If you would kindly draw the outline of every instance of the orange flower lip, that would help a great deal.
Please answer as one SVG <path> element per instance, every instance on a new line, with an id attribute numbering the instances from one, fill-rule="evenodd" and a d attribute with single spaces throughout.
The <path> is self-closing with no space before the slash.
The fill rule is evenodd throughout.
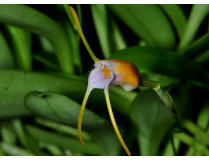
<path id="1" fill-rule="evenodd" d="M 138 69 L 135 65 L 130 62 L 125 60 L 114 59 L 110 59 L 106 61 L 109 61 L 113 63 L 113 68 L 115 76 L 111 84 L 112 86 L 115 85 L 121 85 L 126 91 L 130 91 L 138 87 L 140 83 L 140 74 Z"/>

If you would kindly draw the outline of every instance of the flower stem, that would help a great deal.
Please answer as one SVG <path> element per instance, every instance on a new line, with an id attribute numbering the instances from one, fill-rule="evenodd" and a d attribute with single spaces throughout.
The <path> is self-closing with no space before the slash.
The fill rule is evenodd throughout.
<path id="1" fill-rule="evenodd" d="M 153 89 L 156 90 L 160 89 L 160 83 L 159 83 L 155 81 L 150 80 L 142 79 L 141 85 L 140 86 L 144 87 L 148 87 Z"/>
<path id="2" fill-rule="evenodd" d="M 165 92 L 161 89 L 157 89 L 159 90 L 155 90 L 155 92 L 164 104 L 169 110 L 175 121 L 177 125 L 180 130 L 179 132 L 182 132 L 183 130 L 182 126 L 178 119 L 176 111 L 173 103 L 173 99 L 172 98 L 168 92 Z"/>

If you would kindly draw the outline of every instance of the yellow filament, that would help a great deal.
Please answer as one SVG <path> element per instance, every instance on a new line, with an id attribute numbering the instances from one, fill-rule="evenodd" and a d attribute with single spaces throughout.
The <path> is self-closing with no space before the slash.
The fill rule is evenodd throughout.
<path id="1" fill-rule="evenodd" d="M 82 137 L 81 133 L 81 129 L 82 119 L 84 111 L 88 98 L 91 91 L 88 87 L 84 97 L 81 107 L 78 120 L 77 128 L 78 132 L 78 136 L 80 140 L 83 145 L 86 145 Z"/>
<path id="2" fill-rule="evenodd" d="M 69 6 L 69 8 L 73 16 L 76 26 L 81 38 L 89 53 L 91 57 L 94 61 L 95 62 L 99 62 L 100 60 L 95 56 L 88 43 L 84 35 L 81 27 L 80 24 L 78 17 L 74 9 L 72 8 L 74 7 Z"/>
<path id="3" fill-rule="evenodd" d="M 110 102 L 109 95 L 109 89 L 107 89 L 109 88 L 105 89 L 105 96 L 108 110 L 111 121 L 116 134 L 121 144 L 128 155 L 131 156 L 131 154 L 122 137 L 117 126 L 114 116 Z"/>

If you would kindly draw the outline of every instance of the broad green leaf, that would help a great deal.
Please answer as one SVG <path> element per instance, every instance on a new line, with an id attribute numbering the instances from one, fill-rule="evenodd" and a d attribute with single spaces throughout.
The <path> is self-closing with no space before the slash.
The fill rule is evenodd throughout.
<path id="1" fill-rule="evenodd" d="M 68 96 L 74 100 L 82 102 L 87 86 L 87 80 L 82 77 L 74 76 L 67 76 L 71 78 L 63 78 L 56 76 L 49 75 L 41 73 L 25 72 L 21 71 L 9 70 L 0 71 L 0 85 L 1 83 L 0 90 L 0 119 L 5 118 L 28 115 L 29 113 L 24 106 L 24 98 L 29 92 L 34 91 L 44 92 L 45 91 L 54 91 Z M 110 97 L 113 108 L 120 112 L 124 114 L 128 114 L 131 102 L 135 97 L 137 93 L 131 92 L 127 92 L 122 89 L 117 87 L 113 87 L 110 91 Z M 103 90 L 94 90 L 90 96 L 87 105 L 93 106 L 96 110 L 100 111 L 104 108 L 106 112 L 106 104 Z M 117 100 L 120 99 L 120 101 Z"/>
<path id="2" fill-rule="evenodd" d="M 1 47 L 0 54 L 0 69 L 10 69 L 14 67 L 14 63 L 12 54 L 10 49 L 2 33 L 1 32 L 0 30 L 0 49 Z"/>
<path id="3" fill-rule="evenodd" d="M 172 119 L 171 115 L 169 111 L 164 105 L 154 91 L 150 90 L 146 90 L 144 91 L 139 93 L 132 105 L 131 111 L 130 114 L 132 120 L 136 125 L 138 130 L 137 131 L 137 137 L 139 145 L 139 149 L 142 156 L 157 156 L 160 148 L 160 145 L 165 136 L 172 124 Z"/>
<path id="4" fill-rule="evenodd" d="M 54 92 L 41 92 L 43 93 L 37 92 L 30 92 L 25 98 L 25 105 L 29 111 L 36 115 L 38 115 L 57 122 L 69 125 L 76 127 L 76 126 L 78 119 L 80 108 L 80 104 L 77 103 L 71 99 L 68 98 L 64 96 Z M 87 109 L 86 109 L 84 113 L 82 124 L 82 128 L 89 127 L 97 127 L 105 124 L 105 120 L 100 117 Z"/>
<path id="5" fill-rule="evenodd" d="M 169 22 L 169 21 L 166 16 L 158 6 L 153 4 L 122 4 L 111 4 L 107 6 L 129 27 L 141 38 L 150 46 L 153 46 L 163 48 L 174 48 L 176 42 L 173 30 L 172 31 L 172 27 Z"/>
<path id="6" fill-rule="evenodd" d="M 180 6 L 176 4 L 159 4 L 159 5 L 166 13 L 171 20 L 173 24 L 174 25 L 178 35 L 179 39 L 181 39 L 183 35 L 186 25 L 186 17 Z"/>
<path id="7" fill-rule="evenodd" d="M 92 15 L 95 27 L 100 44 L 103 54 L 105 58 L 109 58 L 111 54 L 110 48 L 109 37 L 108 17 L 106 6 L 103 4 L 92 4 L 91 7 Z"/>
<path id="8" fill-rule="evenodd" d="M 0 22 L 3 23 L 16 26 L 29 31 L 35 33 L 48 39 L 52 44 L 54 48 L 62 70 L 65 72 L 72 73 L 74 72 L 73 64 L 73 60 L 71 52 L 71 50 L 68 43 L 68 39 L 63 31 L 59 25 L 53 20 L 47 16 L 40 12 L 32 8 L 25 5 L 7 4 L 1 4 L 0 7 Z"/>
<path id="9" fill-rule="evenodd" d="M 32 92 L 26 96 L 25 100 L 25 104 L 28 109 L 34 114 L 57 122 L 76 127 L 77 125 L 78 117 L 80 109 L 80 104 L 79 104 L 72 100 L 62 95 L 52 92 L 44 92 L 42 93 Z M 97 138 L 101 145 L 104 149 L 103 154 L 112 155 L 117 155 L 119 152 L 119 144 L 117 141 L 117 139 L 113 129 L 110 123 L 101 117 L 99 116 L 87 109 L 86 108 L 83 117 L 82 125 L 82 129 L 86 130 Z M 112 147 L 107 147 L 107 146 L 111 146 Z"/>
<path id="10" fill-rule="evenodd" d="M 184 80 L 187 82 L 189 82 L 199 86 L 202 87 L 209 89 L 209 72 L 202 68 L 200 64 L 191 61 L 181 56 L 171 52 L 155 48 L 145 47 L 139 47 L 135 46 L 137 47 L 131 47 L 118 52 L 114 54 L 109 58 L 114 59 L 122 59 L 127 60 L 133 63 L 138 67 L 141 72 L 150 72 L 173 77 Z"/>
<path id="11" fill-rule="evenodd" d="M 209 4 L 193 4 L 193 5 L 188 22 L 184 32 L 184 34 L 181 41 L 180 42 L 179 47 L 178 45 L 178 50 L 182 50 L 183 49 L 189 45 L 193 39 L 195 35 L 198 30 L 199 27 L 204 19 L 209 13 Z"/>
<path id="12" fill-rule="evenodd" d="M 30 33 L 26 31 L 16 27 L 8 25 L 7 28 L 10 34 L 10 37 L 12 44 L 16 59 L 16 61 L 18 65 L 19 68 L 25 70 L 31 70 L 32 66 L 31 48 L 30 43 L 28 38 L 30 35 Z"/>
<path id="13" fill-rule="evenodd" d="M 34 156 L 34 154 L 29 151 L 14 145 L 5 143 L 4 142 L 0 142 L 0 148 L 6 153 L 11 156 Z"/>

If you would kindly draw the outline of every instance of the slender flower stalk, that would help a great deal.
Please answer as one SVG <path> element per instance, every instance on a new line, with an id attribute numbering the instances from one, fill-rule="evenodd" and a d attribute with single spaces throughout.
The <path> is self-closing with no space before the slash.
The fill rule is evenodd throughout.
<path id="1" fill-rule="evenodd" d="M 150 87 L 154 89 L 159 89 L 160 86 L 159 83 L 152 81 L 141 80 L 140 74 L 138 68 L 133 64 L 127 61 L 123 60 L 116 59 L 100 60 L 95 56 L 90 47 L 84 35 L 77 15 L 74 9 L 70 6 L 69 8 L 72 14 L 78 31 L 82 40 L 94 62 L 95 62 L 94 67 L 95 67 L 90 73 L 88 79 L 88 85 L 87 90 L 85 94 L 84 100 L 83 100 L 79 115 L 77 128 L 78 130 L 78 135 L 80 140 L 83 145 L 86 145 L 83 139 L 82 140 L 81 129 L 82 119 L 85 107 L 89 96 L 92 90 L 96 88 L 100 89 L 104 89 L 105 99 L 106 99 L 107 107 L 112 124 L 119 141 L 128 155 L 130 156 L 131 154 L 122 137 L 117 126 L 112 109 L 109 96 L 109 89 L 111 86 L 120 85 L 123 89 L 127 91 L 131 91 L 137 88 L 141 85 L 146 87 Z"/>

